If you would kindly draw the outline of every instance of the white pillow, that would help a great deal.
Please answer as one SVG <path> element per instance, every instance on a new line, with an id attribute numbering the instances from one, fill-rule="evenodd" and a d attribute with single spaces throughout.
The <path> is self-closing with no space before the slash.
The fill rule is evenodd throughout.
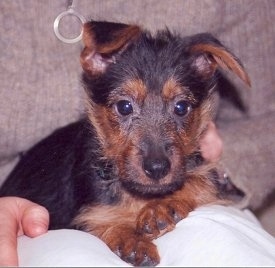
<path id="1" fill-rule="evenodd" d="M 155 242 L 158 247 L 161 258 L 160 266 L 206 266 L 210 267 L 255 266 L 275 266 L 275 239 L 264 230 L 251 212 L 247 210 L 242 211 L 232 207 L 227 207 L 216 205 L 212 205 L 199 208 L 189 214 L 187 218 L 179 222 L 174 230 L 155 240 Z M 78 267 L 83 266 L 130 266 L 109 250 L 109 248 L 99 239 L 86 233 L 80 231 L 62 230 L 50 231 L 46 234 L 33 239 L 23 236 L 18 239 L 19 266 L 76 266 Z"/>

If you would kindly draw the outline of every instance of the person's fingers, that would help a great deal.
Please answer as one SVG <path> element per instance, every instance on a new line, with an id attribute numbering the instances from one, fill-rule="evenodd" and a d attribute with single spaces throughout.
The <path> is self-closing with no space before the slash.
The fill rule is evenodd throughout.
<path id="1" fill-rule="evenodd" d="M 0 266 L 4 267 L 7 266 L 18 266 L 17 247 L 17 235 L 20 228 L 19 225 L 18 213 L 18 209 L 17 204 L 15 198 L 9 197 L 4 197 L 0 199 Z"/>
<path id="2" fill-rule="evenodd" d="M 14 266 L 18 266 L 17 244 L 17 240 L 16 227 L 14 228 L 10 225 L 2 224 L 1 222 L 0 226 L 1 230 L 0 235 L 0 267 Z"/>
<path id="3" fill-rule="evenodd" d="M 0 266 L 18 266 L 17 243 L 17 236 L 25 233 L 28 235 L 33 237 L 46 232 L 48 227 L 49 219 L 48 213 L 46 209 L 34 203 L 22 198 L 14 197 L 2 197 L 0 200 Z"/>
<path id="4" fill-rule="evenodd" d="M 210 122 L 206 131 L 200 142 L 201 149 L 201 153 L 204 159 L 208 160 L 206 161 L 214 162 L 220 159 L 223 149 L 223 143 L 221 138 L 218 133 L 217 129 L 214 123 Z"/>

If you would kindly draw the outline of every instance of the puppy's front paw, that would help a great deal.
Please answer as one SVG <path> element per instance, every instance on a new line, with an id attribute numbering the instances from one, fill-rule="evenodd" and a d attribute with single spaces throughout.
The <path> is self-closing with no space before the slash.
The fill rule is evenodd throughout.
<path id="1" fill-rule="evenodd" d="M 118 255 L 121 259 L 136 266 L 155 266 L 159 263 L 160 259 L 157 249 L 156 245 L 155 245 L 147 238 L 136 233 L 134 229 L 124 226 L 121 228 L 117 228 L 113 229 L 105 238 L 105 242 L 114 253 Z"/>
<path id="2" fill-rule="evenodd" d="M 137 221 L 137 232 L 151 239 L 154 239 L 161 236 L 165 233 L 170 231 L 175 228 L 176 223 L 187 216 L 190 210 L 188 206 L 182 202 L 177 200 L 169 199 L 171 200 L 163 200 L 151 202 L 144 207 L 143 208 L 138 216 Z"/>

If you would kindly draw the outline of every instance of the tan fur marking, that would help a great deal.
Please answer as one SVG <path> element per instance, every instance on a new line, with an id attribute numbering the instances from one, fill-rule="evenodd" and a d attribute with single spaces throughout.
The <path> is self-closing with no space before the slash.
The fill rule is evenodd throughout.
<path id="1" fill-rule="evenodd" d="M 249 77 L 247 73 L 246 73 L 244 69 L 238 62 L 230 53 L 223 49 L 219 47 L 216 47 L 212 45 L 208 44 L 197 44 L 199 45 L 195 45 L 192 47 L 192 51 L 196 52 L 198 51 L 202 52 L 211 53 L 217 64 L 223 69 L 232 71 L 234 73 L 249 86 L 251 86 L 251 82 Z"/>
<path id="2" fill-rule="evenodd" d="M 116 31 L 111 42 L 102 44 L 96 43 L 96 38 L 93 32 L 93 23 L 85 23 L 83 27 L 83 37 L 82 39 L 85 46 L 98 53 L 105 54 L 110 54 L 115 52 L 119 50 L 125 46 L 128 42 L 137 38 L 138 38 L 141 33 L 141 29 L 138 26 L 134 25 L 128 25 L 126 28 Z"/>
<path id="3" fill-rule="evenodd" d="M 79 215 L 75 218 L 74 223 L 79 226 L 85 226 L 84 229 L 92 234 L 97 236 L 101 236 L 107 229 L 115 225 L 126 224 L 134 228 L 137 216 L 141 208 L 146 204 L 144 200 L 135 198 L 126 193 L 123 193 L 122 200 L 120 203 L 114 206 L 108 205 L 88 206 L 82 209 Z"/>
<path id="4" fill-rule="evenodd" d="M 85 23 L 83 26 L 83 31 L 82 40 L 86 48 L 87 47 L 91 49 L 95 49 L 96 48 L 95 39 L 92 32 L 92 27 L 91 23 Z"/>
<path id="5" fill-rule="evenodd" d="M 116 32 L 114 36 L 114 40 L 111 42 L 110 43 L 99 46 L 98 45 L 97 51 L 98 53 L 107 54 L 112 53 L 121 49 L 130 41 L 132 41 L 140 36 L 141 32 L 140 28 L 138 26 L 134 25 L 130 25 L 126 28 Z"/>
<path id="6" fill-rule="evenodd" d="M 145 85 L 141 79 L 134 79 L 136 80 L 131 79 L 129 80 L 127 80 L 122 86 L 124 92 L 130 96 L 132 96 L 137 103 L 142 103 L 146 97 L 147 94 L 147 90 Z"/>
<path id="7" fill-rule="evenodd" d="M 175 80 L 176 79 L 171 78 L 166 81 L 163 87 L 162 94 L 163 99 L 168 101 L 174 99 L 174 97 L 182 93 L 182 89 Z"/>

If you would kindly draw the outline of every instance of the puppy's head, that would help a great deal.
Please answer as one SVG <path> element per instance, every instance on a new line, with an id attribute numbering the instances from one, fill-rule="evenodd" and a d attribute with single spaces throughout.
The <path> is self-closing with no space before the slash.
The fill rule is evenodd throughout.
<path id="1" fill-rule="evenodd" d="M 170 193 L 181 187 L 184 182 L 186 171 L 185 167 L 188 160 L 199 148 L 198 142 L 207 125 L 212 118 L 213 94 L 218 77 L 218 69 L 223 68 L 231 71 L 241 78 L 245 83 L 249 84 L 249 79 L 239 60 L 211 35 L 207 33 L 183 38 L 172 34 L 167 30 L 159 32 L 154 36 L 134 25 L 103 22 L 89 22 L 84 25 L 84 48 L 81 55 L 81 63 L 84 71 L 83 80 L 88 97 L 88 116 L 97 133 L 103 156 L 115 166 L 123 186 L 128 190 L 136 194 L 147 195 L 160 195 Z"/>

